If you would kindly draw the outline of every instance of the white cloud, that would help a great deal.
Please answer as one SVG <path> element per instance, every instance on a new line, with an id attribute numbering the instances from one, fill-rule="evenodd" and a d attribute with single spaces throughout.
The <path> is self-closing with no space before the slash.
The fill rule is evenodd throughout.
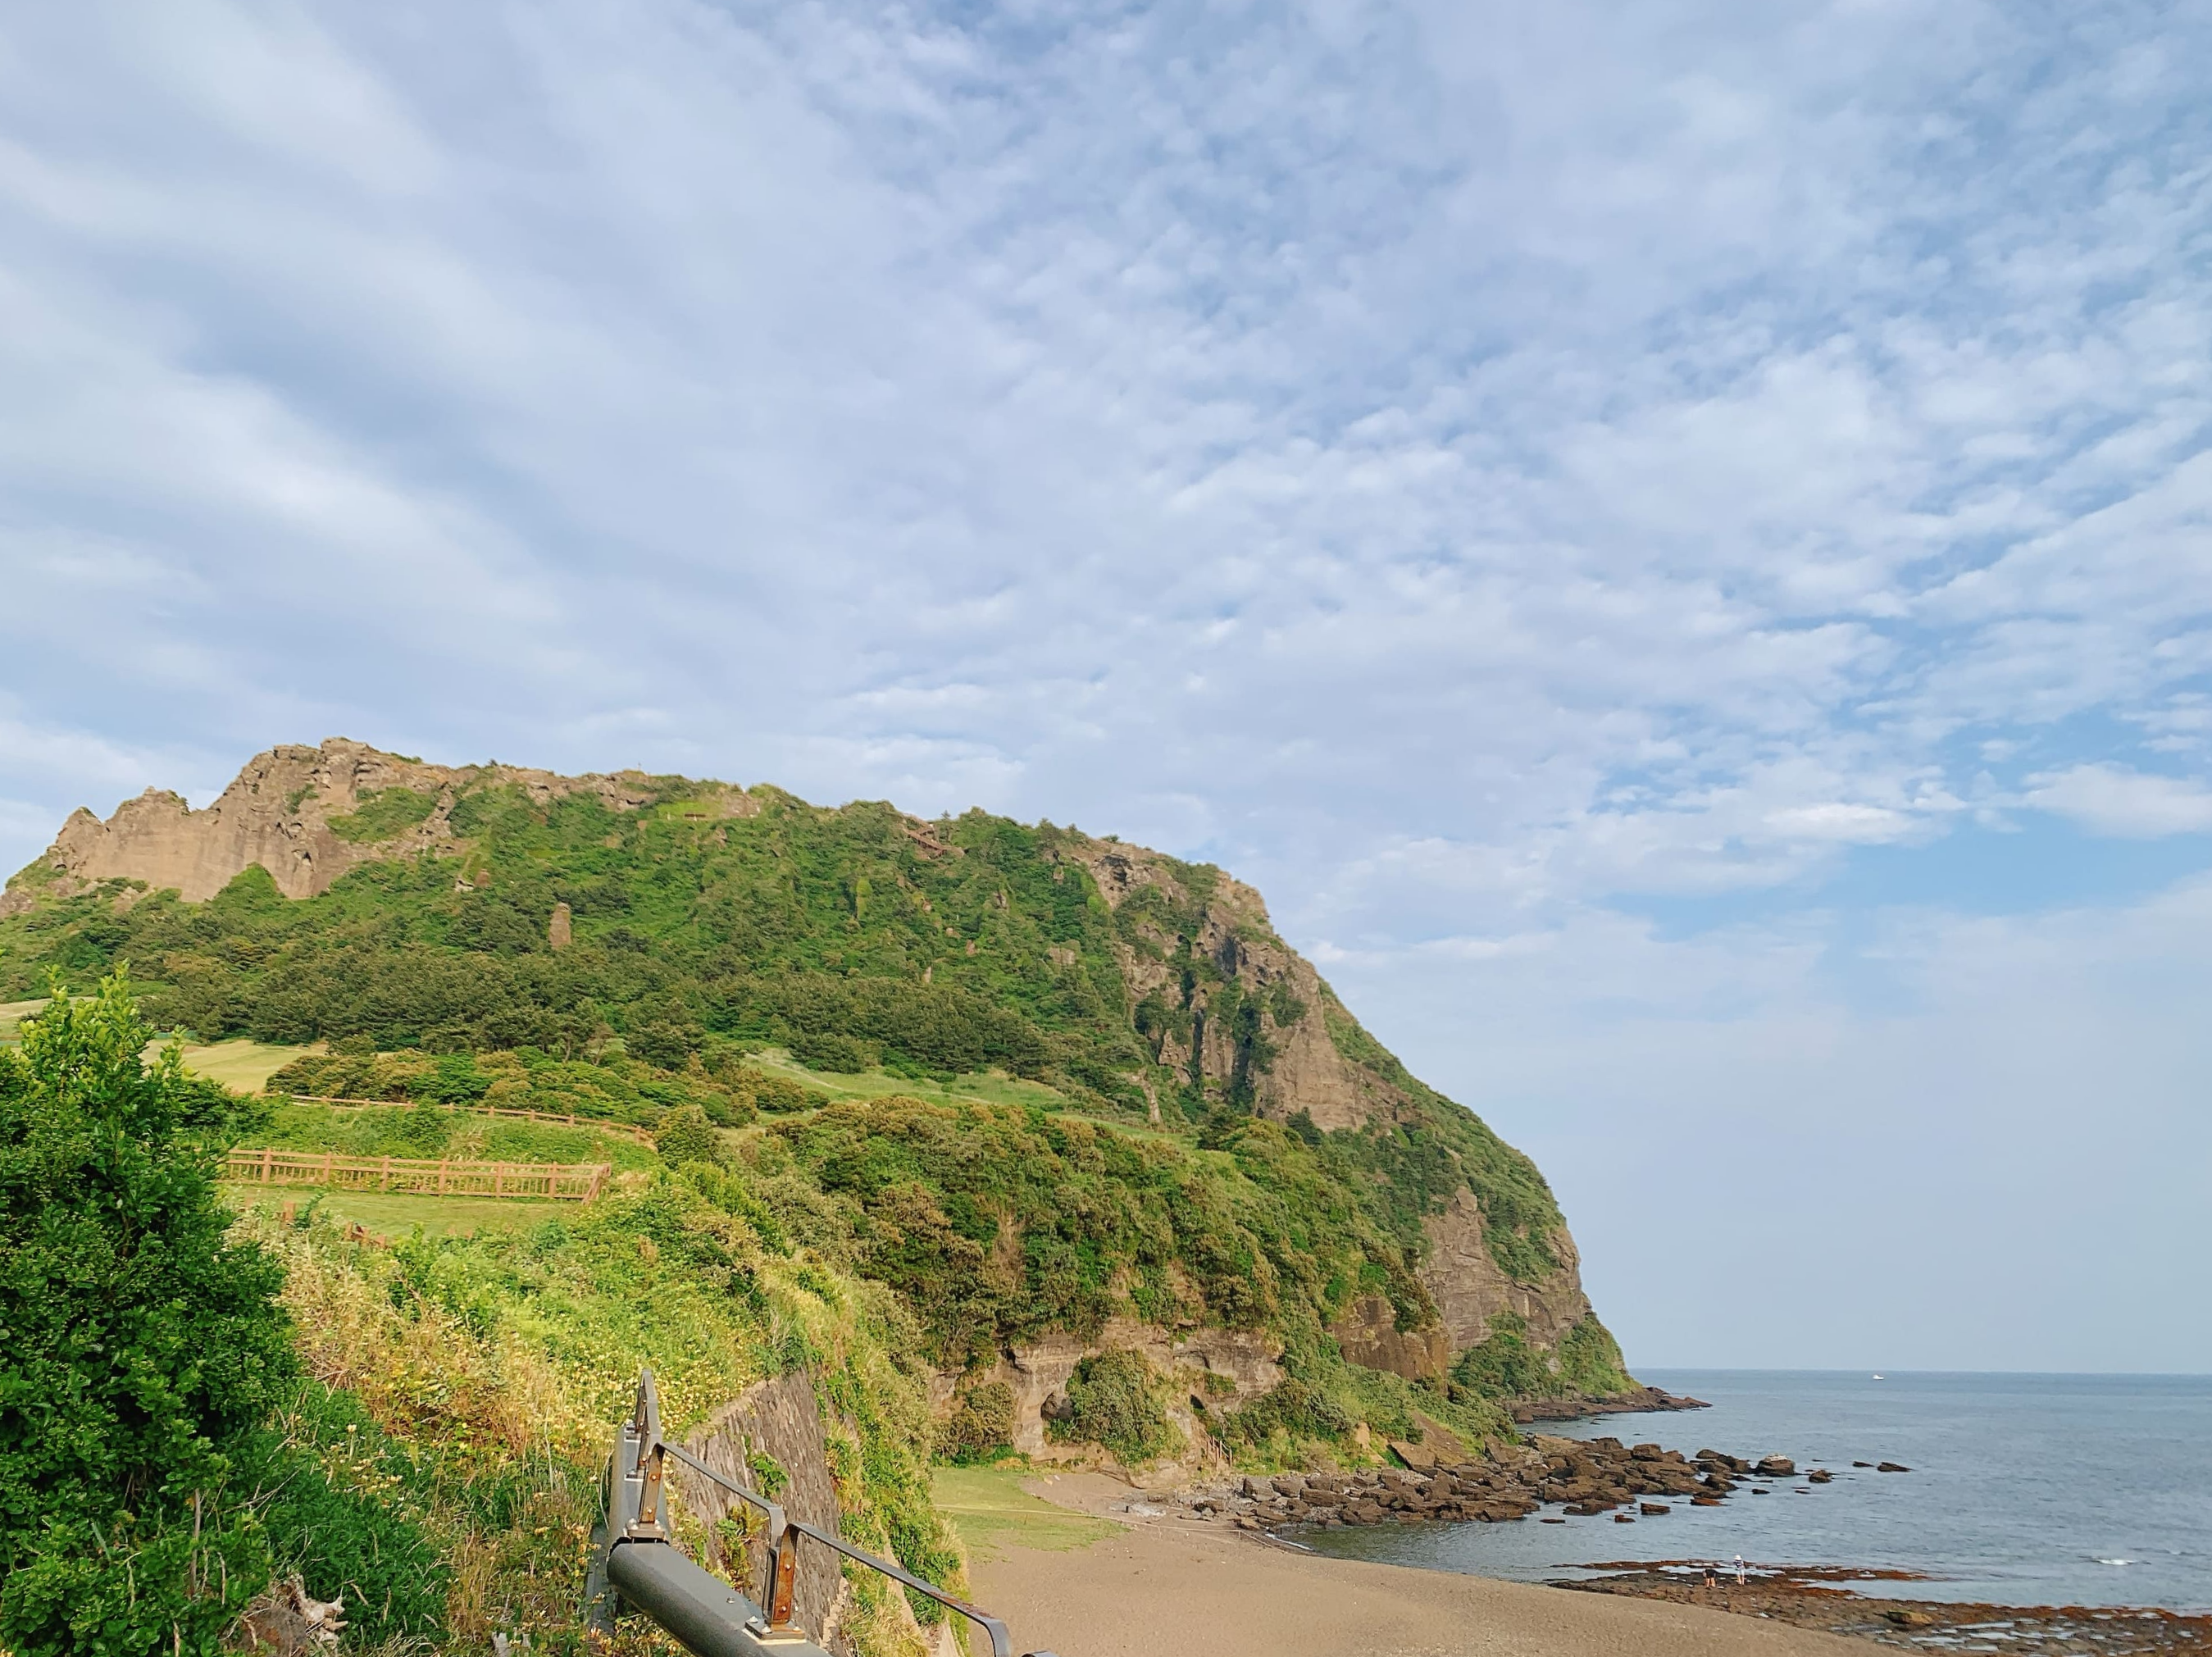
<path id="1" fill-rule="evenodd" d="M 2188 780 L 2141 773 L 2107 763 L 2092 763 L 2034 777 L 2023 798 L 2026 804 L 2062 816 L 2101 835 L 2148 839 L 2179 834 L 2212 831 L 2212 790 Z"/>
<path id="2" fill-rule="evenodd" d="M 1556 1040 L 1587 1049 L 1656 959 L 1711 1014 L 1831 961 L 1827 883 L 2055 810 L 2108 834 L 2196 825 L 2209 762 L 2212 299 L 2200 239 L 2212 195 L 2200 113 L 2212 33 L 2200 13 L 2101 4 L 2053 15 L 1976 3 L 1469 6 L 1018 10 L 556 0 L 519 12 L 400 3 L 334 12 L 198 0 L 136 33 L 80 6 L 26 13 L 0 70 L 0 864 L 27 859 L 67 809 L 166 783 L 204 792 L 267 743 L 340 732 L 444 759 L 689 769 L 933 810 L 977 803 L 1217 857 L 1266 886 L 1283 928 L 1357 961 L 1407 959 L 1464 996 L 1495 961 L 1574 961 L 1573 983 L 1615 986 Z M 1784 917 L 1660 955 L 1607 904 L 1740 910 Z M 1787 1034 L 1755 1083 L 1701 1072 L 1735 1099 L 1789 1096 Z"/>

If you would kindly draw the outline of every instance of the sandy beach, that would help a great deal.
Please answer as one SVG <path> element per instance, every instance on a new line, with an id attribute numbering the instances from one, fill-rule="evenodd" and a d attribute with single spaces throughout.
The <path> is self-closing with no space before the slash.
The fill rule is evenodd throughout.
<path id="1" fill-rule="evenodd" d="M 979 1600 L 1008 1621 L 1019 1651 L 1048 1648 L 1061 1657 L 1150 1657 L 1164 1648 L 1227 1657 L 1454 1657 L 1460 1653 L 1498 1657 L 1838 1657 L 1868 1652 L 1867 1643 L 1715 1611 L 1307 1555 L 1237 1531 L 1171 1516 L 1133 1516 L 1119 1510 L 1132 1500 L 1128 1487 L 1097 1475 L 1043 1476 L 1025 1480 L 1022 1488 L 1059 1508 L 1112 1518 L 1125 1528 L 1055 1527 L 1042 1511 L 1029 1520 L 1010 1508 L 982 1527 L 963 1526 L 975 1544 L 970 1576 Z"/>

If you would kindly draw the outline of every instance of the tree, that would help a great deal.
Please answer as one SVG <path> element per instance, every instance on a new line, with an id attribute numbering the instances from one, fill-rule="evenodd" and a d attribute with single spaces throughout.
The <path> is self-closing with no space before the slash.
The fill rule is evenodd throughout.
<path id="1" fill-rule="evenodd" d="M 260 1423 L 296 1376 L 286 1317 L 276 1302 L 282 1267 L 255 1246 L 231 1244 L 215 1186 L 215 1142 L 223 1128 L 207 1088 L 186 1077 L 173 1045 L 149 1065 L 142 1058 L 150 1036 L 120 970 L 90 999 L 74 1003 L 60 992 L 25 1030 L 21 1054 L 0 1050 L 0 1645 L 23 1657 L 207 1654 L 271 1570 L 270 1545 L 239 1485 Z"/>

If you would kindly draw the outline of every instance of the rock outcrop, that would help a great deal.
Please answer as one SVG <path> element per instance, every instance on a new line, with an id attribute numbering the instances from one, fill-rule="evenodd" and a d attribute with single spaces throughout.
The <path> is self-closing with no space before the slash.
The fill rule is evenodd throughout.
<path id="1" fill-rule="evenodd" d="M 112 878 L 143 881 L 151 889 L 175 889 L 187 902 L 210 899 L 251 865 L 264 867 L 287 898 L 319 895 L 352 866 L 427 849 L 453 849 L 459 840 L 449 820 L 459 792 L 488 783 L 514 785 L 541 801 L 580 793 L 594 794 L 612 810 L 635 810 L 657 798 L 650 779 L 637 772 L 567 778 L 548 771 L 506 766 L 442 767 L 381 751 L 347 738 L 330 738 L 318 747 L 283 745 L 255 756 L 214 803 L 197 811 L 174 792 L 149 789 L 103 821 L 84 808 L 73 813 L 45 856 L 12 880 L 0 903 L 0 918 L 28 907 L 41 889 L 65 896 Z M 364 808 L 395 789 L 419 798 L 413 810 L 393 816 L 388 834 Z M 746 816 L 757 809 L 741 790 L 731 789 L 701 809 Z"/>
<path id="2" fill-rule="evenodd" d="M 1193 1329 L 1176 1335 L 1133 1320 L 1114 1317 L 1091 1341 L 1060 1334 L 1001 1353 L 989 1367 L 938 1373 L 931 1384 L 933 1411 L 940 1418 L 950 1411 L 957 1389 L 997 1383 L 1009 1387 L 1014 1401 L 1012 1448 L 1041 1460 L 1084 1461 L 1095 1459 L 1091 1452 L 1055 1445 L 1045 1435 L 1044 1411 L 1064 1391 L 1079 1363 L 1100 1350 L 1116 1349 L 1140 1351 L 1160 1375 L 1210 1394 L 1209 1407 L 1231 1408 L 1269 1392 L 1283 1379 L 1279 1350 L 1260 1332 L 1213 1328 Z M 1190 1443 L 1204 1443 L 1206 1436 L 1187 1404 L 1171 1405 L 1169 1416 Z"/>
<path id="3" fill-rule="evenodd" d="M 1455 1193 L 1442 1213 L 1431 1216 L 1423 1226 L 1430 1247 L 1416 1272 L 1435 1302 L 1453 1350 L 1480 1344 L 1491 1332 L 1491 1320 L 1501 1312 L 1512 1312 L 1527 1320 L 1527 1338 L 1535 1347 L 1548 1350 L 1593 1311 L 1579 1278 L 1578 1254 L 1564 1226 L 1553 1234 L 1550 1243 L 1559 1269 L 1534 1283 L 1516 1283 L 1504 1272 L 1484 1239 L 1484 1217 L 1473 1193 L 1463 1187 Z"/>
<path id="4" fill-rule="evenodd" d="M 1322 1131 L 1418 1123 L 1445 1101 L 1418 1101 L 1407 1088 L 1347 1056 L 1329 1021 L 1352 1023 L 1316 970 L 1275 935 L 1260 893 L 1242 883 L 1116 841 L 1079 841 L 1076 853 L 1113 909 L 1137 905 L 1136 942 L 1119 944 L 1121 967 L 1141 1030 L 1148 998 L 1166 1009 L 1147 1034 L 1161 1062 L 1219 1088 L 1247 1087 L 1255 1113 L 1282 1121 L 1308 1119 Z M 1499 1312 L 1519 1314 L 1530 1345 L 1547 1350 L 1593 1310 L 1580 1280 L 1577 1250 L 1564 1223 L 1544 1238 L 1555 1267 L 1531 1279 L 1510 1277 L 1488 1244 L 1486 1219 L 1474 1189 L 1463 1185 L 1423 1225 L 1427 1246 L 1415 1272 L 1439 1312 L 1442 1334 L 1398 1331 L 1389 1318 L 1357 1310 L 1337 1334 L 1356 1361 L 1410 1377 L 1442 1375 L 1454 1353 L 1484 1341 Z M 1235 1029 L 1206 1014 L 1218 995 L 1208 980 L 1236 987 L 1236 1002 L 1267 1062 L 1255 1065 Z"/>

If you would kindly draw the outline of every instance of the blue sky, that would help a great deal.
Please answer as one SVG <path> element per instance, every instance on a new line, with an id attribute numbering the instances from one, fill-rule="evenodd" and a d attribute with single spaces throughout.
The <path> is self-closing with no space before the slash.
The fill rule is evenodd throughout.
<path id="1" fill-rule="evenodd" d="M 1537 1155 L 1567 1203 L 1601 1308 L 1643 1363 L 2212 1369 L 2212 7 L 2141 4 L 927 6 L 550 0 L 525 8 L 168 3 L 21 9 L 0 30 L 0 862 L 28 861 L 70 810 L 165 785 L 204 802 L 258 749 L 342 733 L 441 760 L 686 770 L 931 811 L 978 804 L 1214 859 L 1262 887 L 1283 929 L 1411 1063 Z"/>

